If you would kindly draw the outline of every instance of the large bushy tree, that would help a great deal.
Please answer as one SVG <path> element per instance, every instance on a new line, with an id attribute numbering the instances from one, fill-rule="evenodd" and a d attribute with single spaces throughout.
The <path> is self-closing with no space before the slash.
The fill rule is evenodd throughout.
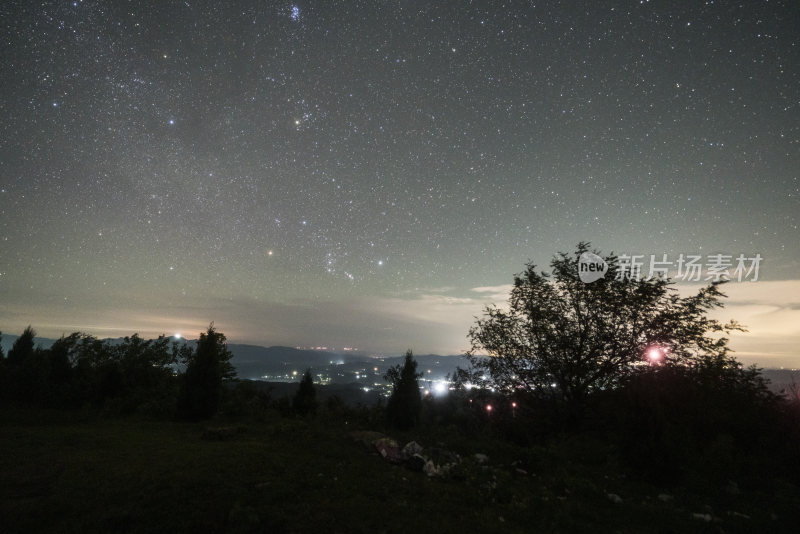
<path id="1" fill-rule="evenodd" d="M 216 331 L 213 322 L 205 333 L 201 333 L 195 350 L 185 350 L 183 360 L 186 365 L 178 407 L 180 416 L 189 419 L 203 419 L 213 416 L 218 409 L 224 380 L 235 378 L 235 370 L 230 362 L 232 354 L 227 348 L 225 334 Z"/>
<path id="2" fill-rule="evenodd" d="M 670 280 L 662 277 L 646 278 L 618 274 L 619 259 L 612 255 L 603 258 L 609 268 L 605 276 L 591 283 L 584 283 L 579 276 L 579 258 L 590 251 L 589 243 L 579 243 L 574 254 L 560 253 L 551 261 L 551 273 L 537 271 L 535 264 L 529 263 L 525 271 L 515 276 L 507 310 L 491 305 L 468 333 L 473 347 L 467 354 L 471 368 L 457 372 L 458 380 L 509 392 L 522 391 L 579 402 L 594 390 L 613 387 L 637 369 L 648 364 L 648 355 L 656 356 L 658 365 L 696 366 L 710 364 L 731 368 L 739 366 L 728 354 L 727 339 L 723 334 L 742 327 L 734 322 L 724 324 L 708 317 L 708 311 L 721 306 L 720 283 L 711 283 L 690 297 L 680 297 Z"/>
<path id="3" fill-rule="evenodd" d="M 410 429 L 417 424 L 421 412 L 422 402 L 418 381 L 422 374 L 417 372 L 417 363 L 413 356 L 412 351 L 408 349 L 402 366 L 398 365 L 389 369 L 384 378 L 392 382 L 392 393 L 387 405 L 387 417 L 390 424 L 402 430 Z"/>

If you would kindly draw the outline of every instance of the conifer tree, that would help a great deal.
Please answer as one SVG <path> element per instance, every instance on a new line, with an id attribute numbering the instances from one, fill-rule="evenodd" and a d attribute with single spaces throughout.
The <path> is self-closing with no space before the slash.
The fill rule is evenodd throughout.
<path id="1" fill-rule="evenodd" d="M 225 334 L 216 331 L 212 322 L 206 332 L 201 334 L 195 351 L 188 350 L 184 356 L 184 361 L 186 365 L 178 407 L 180 416 L 189 419 L 202 419 L 211 417 L 215 414 L 219 406 L 223 384 L 223 380 L 235 377 L 235 371 L 230 362 L 232 354 L 227 348 Z"/>
<path id="2" fill-rule="evenodd" d="M 298 390 L 293 400 L 293 408 L 299 415 L 306 415 L 310 413 L 315 413 L 317 406 L 316 393 L 310 369 L 307 369 L 304 374 L 300 382 Z"/>
<path id="3" fill-rule="evenodd" d="M 387 405 L 387 417 L 390 424 L 401 430 L 407 430 L 415 426 L 419 419 L 422 403 L 418 380 L 422 375 L 416 372 L 417 364 L 413 357 L 412 351 L 408 350 L 405 356 L 405 360 L 402 366 L 398 365 L 388 370 L 384 378 L 392 382 L 392 394 Z"/>

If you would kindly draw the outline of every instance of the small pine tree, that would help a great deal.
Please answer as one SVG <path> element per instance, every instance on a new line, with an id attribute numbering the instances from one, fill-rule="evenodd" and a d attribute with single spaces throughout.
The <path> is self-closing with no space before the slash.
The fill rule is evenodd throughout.
<path id="1" fill-rule="evenodd" d="M 405 356 L 404 364 L 389 369 L 384 378 L 392 382 L 393 387 L 392 394 L 387 405 L 387 416 L 389 424 L 401 430 L 408 430 L 417 424 L 421 412 L 422 400 L 417 379 L 423 375 L 416 372 L 417 364 L 413 357 L 412 351 L 408 350 Z"/>
<path id="2" fill-rule="evenodd" d="M 310 369 L 307 369 L 304 374 L 301 380 L 297 391 L 293 400 L 293 409 L 299 414 L 304 416 L 311 413 L 315 413 L 317 408 L 316 391 L 313 384 L 313 380 Z"/>

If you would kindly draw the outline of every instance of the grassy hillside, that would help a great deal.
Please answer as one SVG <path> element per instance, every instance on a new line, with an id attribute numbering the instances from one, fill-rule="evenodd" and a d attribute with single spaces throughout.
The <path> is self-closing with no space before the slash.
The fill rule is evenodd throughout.
<path id="1" fill-rule="evenodd" d="M 352 439 L 351 432 L 365 425 L 328 416 L 309 420 L 283 418 L 271 411 L 262 421 L 217 421 L 196 424 L 130 419 L 106 419 L 75 411 L 7 410 L 0 412 L 3 439 L 0 443 L 0 523 L 4 532 L 546 532 L 792 532 L 800 497 L 796 487 L 780 482 L 768 491 L 745 488 L 704 486 L 702 481 L 684 488 L 660 488 L 637 481 L 618 468 L 613 451 L 605 444 L 582 439 L 556 440 L 545 446 L 520 448 L 485 435 L 468 438 L 435 426 L 396 438 L 400 441 L 415 439 L 425 446 L 439 445 L 460 454 L 464 462 L 448 476 L 435 479 L 386 462 L 369 447 Z M 203 438 L 208 427 L 224 426 L 233 429 L 219 439 Z M 472 457 L 477 452 L 489 455 L 488 466 L 479 465 Z M 608 494 L 617 494 L 623 502 L 614 503 Z"/>

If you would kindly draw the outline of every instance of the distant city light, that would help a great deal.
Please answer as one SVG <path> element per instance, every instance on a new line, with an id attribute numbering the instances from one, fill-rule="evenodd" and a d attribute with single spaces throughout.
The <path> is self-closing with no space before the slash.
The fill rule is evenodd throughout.
<path id="1" fill-rule="evenodd" d="M 486 411 L 489 413 L 491 413 L 493 409 L 492 405 L 491 404 L 487 404 L 489 405 L 486 405 Z"/>
<path id="2" fill-rule="evenodd" d="M 446 382 L 442 381 L 438 381 L 433 384 L 433 390 L 435 394 L 440 395 L 446 394 L 448 390 L 448 386 Z"/>

